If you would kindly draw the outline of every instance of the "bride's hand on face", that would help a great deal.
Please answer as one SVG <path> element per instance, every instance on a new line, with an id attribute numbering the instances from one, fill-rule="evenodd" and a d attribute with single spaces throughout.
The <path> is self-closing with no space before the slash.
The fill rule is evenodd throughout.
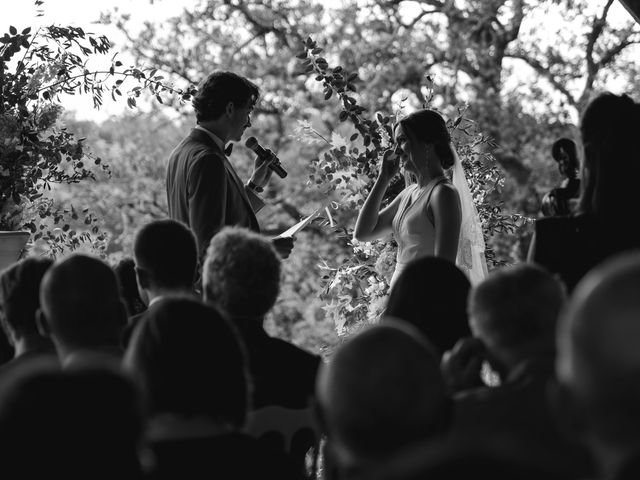
<path id="1" fill-rule="evenodd" d="M 400 160 L 400 156 L 393 150 L 387 150 L 383 155 L 382 163 L 379 174 L 379 177 L 381 180 L 390 181 L 393 176 L 398 173 L 399 169 Z"/>

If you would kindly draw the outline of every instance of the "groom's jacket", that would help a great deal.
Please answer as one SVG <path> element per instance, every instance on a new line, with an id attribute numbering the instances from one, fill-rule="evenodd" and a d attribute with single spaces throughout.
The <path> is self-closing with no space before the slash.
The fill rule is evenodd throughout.
<path id="1" fill-rule="evenodd" d="M 167 170 L 166 183 L 169 212 L 170 218 L 183 222 L 192 229 L 196 237 L 200 260 L 204 257 L 210 240 L 219 230 L 228 225 L 245 227 L 257 232 L 260 230 L 255 214 L 265 205 L 254 192 L 243 184 L 222 150 L 206 132 L 194 128 L 189 135 L 171 153 Z"/>

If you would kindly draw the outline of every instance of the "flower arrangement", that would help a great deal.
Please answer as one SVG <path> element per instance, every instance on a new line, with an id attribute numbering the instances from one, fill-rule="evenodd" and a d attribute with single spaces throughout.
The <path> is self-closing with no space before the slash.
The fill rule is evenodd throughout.
<path id="1" fill-rule="evenodd" d="M 161 93 L 179 94 L 182 100 L 190 98 L 194 87 L 183 91 L 164 85 L 154 69 L 121 68 L 123 64 L 113 55 L 109 69 L 90 71 L 86 66 L 90 56 L 107 54 L 112 46 L 107 37 L 90 35 L 78 27 L 53 25 L 39 28 L 34 34 L 29 27 L 19 32 L 13 25 L 0 39 L 0 230 L 28 230 L 31 234 L 31 245 L 51 255 L 78 248 L 84 244 L 98 253 L 104 252 L 107 240 L 98 220 L 87 206 L 63 205 L 55 200 L 56 185 L 74 183 L 95 179 L 97 175 L 110 175 L 109 167 L 88 151 L 83 138 L 78 138 L 57 122 L 63 110 L 61 102 L 62 95 L 89 94 L 95 108 L 102 106 L 104 94 L 109 93 L 113 99 L 126 96 L 128 106 L 132 108 L 143 91 L 148 91 L 162 102 Z M 135 86 L 123 94 L 123 85 L 128 80 L 135 82 Z M 43 2 L 38 0 L 34 3 L 39 8 Z"/>

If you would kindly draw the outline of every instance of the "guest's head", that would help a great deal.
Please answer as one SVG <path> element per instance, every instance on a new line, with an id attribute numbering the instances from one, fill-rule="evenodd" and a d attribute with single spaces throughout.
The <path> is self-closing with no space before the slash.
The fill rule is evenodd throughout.
<path id="1" fill-rule="evenodd" d="M 43 315 L 40 319 L 40 326 L 48 332 L 54 342 L 59 355 L 63 360 L 72 352 L 78 350 L 89 350 L 118 349 L 120 332 L 126 322 L 126 308 L 121 298 L 118 282 L 114 271 L 100 259 L 85 255 L 75 254 L 56 262 L 47 272 L 42 281 L 40 292 L 41 311 Z"/>
<path id="2" fill-rule="evenodd" d="M 575 142 L 568 138 L 564 137 L 555 141 L 552 146 L 552 156 L 557 163 L 560 173 L 567 178 L 576 178 L 579 170 L 579 164 Z"/>
<path id="3" fill-rule="evenodd" d="M 39 292 L 42 278 L 53 263 L 51 259 L 38 257 L 29 257 L 14 264 L 0 273 L 0 318 L 3 329 L 7 337 L 14 345 L 22 339 L 37 339 L 44 341 L 38 330 L 36 319 L 36 314 L 40 306 Z"/>
<path id="4" fill-rule="evenodd" d="M 248 407 L 249 395 L 245 356 L 242 345 L 234 330 L 215 308 L 188 297 L 168 297 L 154 304 L 148 311 L 143 321 L 134 334 L 126 352 L 124 363 L 139 381 L 143 388 L 150 415 L 154 417 L 169 415 L 181 418 L 204 418 L 228 427 L 239 428 L 244 424 Z"/>
<path id="5" fill-rule="evenodd" d="M 3 453 L 2 472 L 9 478 L 67 478 L 71 479 L 90 478 L 137 478 L 140 472 L 138 449 L 141 436 L 141 417 L 138 394 L 132 382 L 116 368 L 109 367 L 105 364 L 87 362 L 61 371 L 51 359 L 40 359 L 27 360 L 11 371 L 11 375 L 3 376 L 0 391 L 0 448 Z"/>
<path id="6" fill-rule="evenodd" d="M 203 270 L 203 284 L 204 298 L 232 318 L 237 319 L 255 319 L 259 322 L 273 306 L 279 293 L 280 283 L 281 262 L 274 248 L 268 239 L 247 229 L 236 227 L 226 227 L 213 237 L 208 248 Z"/>
<path id="7" fill-rule="evenodd" d="M 396 152 L 401 155 L 401 166 L 409 173 L 420 177 L 426 170 L 433 177 L 452 167 L 455 159 L 450 135 L 445 122 L 441 115 L 434 110 L 426 109 L 421 109 L 401 119 L 395 126 L 395 139 L 397 146 Z"/>
<path id="8" fill-rule="evenodd" d="M 146 309 L 146 305 L 138 288 L 135 266 L 135 262 L 133 258 L 128 257 L 121 260 L 115 265 L 114 270 L 118 279 L 121 297 L 125 304 L 129 316 L 135 315 L 141 313 Z"/>
<path id="9" fill-rule="evenodd" d="M 627 95 L 615 95 L 608 92 L 596 96 L 587 106 L 582 116 L 580 129 L 584 148 L 583 179 L 583 189 L 580 201 L 580 210 L 585 213 L 592 214 L 604 220 L 625 220 L 629 213 L 635 214 L 635 204 L 637 181 L 640 176 L 640 151 L 637 147 L 637 134 L 640 123 L 640 105 Z"/>
<path id="10" fill-rule="evenodd" d="M 239 140 L 246 127 L 251 126 L 250 115 L 259 97 L 259 89 L 255 84 L 243 77 L 231 72 L 216 71 L 207 76 L 200 84 L 193 99 L 193 104 L 198 124 L 205 126 L 212 126 L 214 130 L 224 136 L 223 141 Z"/>
<path id="11" fill-rule="evenodd" d="M 192 292 L 197 269 L 198 254 L 195 237 L 191 230 L 184 224 L 174 220 L 167 219 L 154 221 L 142 227 L 137 233 L 134 245 L 135 268 L 139 287 L 143 294 L 149 300 L 161 295 L 179 292 Z"/>
<path id="12" fill-rule="evenodd" d="M 556 364 L 557 375 L 568 404 L 567 414 L 576 417 L 572 423 L 579 428 L 596 455 L 606 468 L 616 468 L 620 465 L 611 465 L 612 458 L 622 460 L 621 454 L 638 452 L 640 445 L 640 350 L 640 299 L 638 287 L 640 283 L 640 254 L 634 252 L 615 257 L 598 266 L 585 276 L 577 286 L 561 319 L 558 331 L 558 356 Z"/>
<path id="13" fill-rule="evenodd" d="M 439 369 L 439 358 L 427 341 L 409 324 L 386 324 L 373 327 L 357 335 L 337 350 L 330 362 L 322 366 L 318 376 L 316 392 L 322 420 L 331 450 L 340 468 L 348 468 L 392 455 L 399 450 L 413 443 L 433 438 L 444 430 L 449 422 L 450 404 Z"/>
<path id="14" fill-rule="evenodd" d="M 558 316 L 566 300 L 565 289 L 559 280 L 541 267 L 527 263 L 495 270 L 481 283 L 472 289 L 468 301 L 469 321 L 473 334 L 480 339 L 487 349 L 493 367 L 503 376 L 521 362 L 533 359 L 554 360 L 555 332 Z"/>
<path id="15" fill-rule="evenodd" d="M 461 270 L 448 260 L 435 257 L 425 257 L 413 261 L 404 269 L 392 287 L 385 312 L 389 319 L 401 319 L 414 325 L 436 348 L 440 355 L 453 347 L 457 340 L 470 334 L 466 309 L 467 298 L 470 290 L 470 282 Z"/>

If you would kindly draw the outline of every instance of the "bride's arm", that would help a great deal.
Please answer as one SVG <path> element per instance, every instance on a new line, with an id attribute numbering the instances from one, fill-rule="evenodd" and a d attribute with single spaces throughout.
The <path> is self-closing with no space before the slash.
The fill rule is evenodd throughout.
<path id="1" fill-rule="evenodd" d="M 461 211 L 460 200 L 457 192 L 454 187 L 446 183 L 437 186 L 433 192 L 430 204 L 434 220 L 435 230 L 435 244 L 434 255 L 449 260 L 455 264 L 457 254 L 461 221 Z"/>
<path id="2" fill-rule="evenodd" d="M 398 172 L 399 166 L 399 157 L 390 150 L 384 154 L 379 174 L 359 214 L 354 230 L 354 238 L 359 241 L 371 241 L 385 236 L 391 232 L 393 219 L 397 211 L 401 195 L 399 195 L 386 207 L 380 211 L 380 207 L 387 188 L 394 175 Z"/>
<path id="3" fill-rule="evenodd" d="M 389 180 L 378 177 L 363 206 L 359 213 L 354 230 L 354 238 L 359 241 L 363 242 L 375 240 L 383 237 L 391 233 L 393 219 L 397 211 L 399 202 L 402 195 L 398 195 L 388 206 L 381 210 L 379 210 L 385 192 L 388 186 Z"/>

